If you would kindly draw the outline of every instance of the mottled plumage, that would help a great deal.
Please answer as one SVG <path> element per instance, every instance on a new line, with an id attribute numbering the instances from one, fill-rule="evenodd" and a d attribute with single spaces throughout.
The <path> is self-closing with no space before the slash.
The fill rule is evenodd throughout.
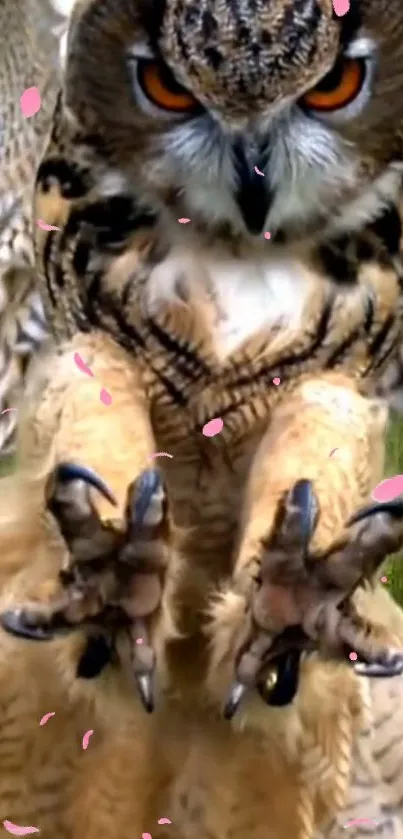
<path id="1" fill-rule="evenodd" d="M 354 673 L 353 665 L 304 656 L 293 703 L 284 708 L 284 674 L 270 662 L 257 692 L 251 690 L 232 724 L 221 715 L 232 676 L 233 654 L 245 616 L 245 586 L 254 585 L 259 556 L 263 557 L 277 501 L 298 474 L 299 458 L 322 500 L 313 562 L 318 545 L 333 549 L 335 532 L 343 555 L 344 521 L 381 472 L 384 409 L 361 398 L 344 378 L 332 375 L 303 385 L 278 412 L 255 458 L 243 516 L 234 534 L 234 590 L 225 570 L 231 555 L 205 548 L 206 534 L 175 532 L 170 534 L 167 585 L 152 636 L 158 659 L 155 687 L 157 704 L 153 715 L 145 714 L 133 681 L 143 649 L 135 661 L 127 624 L 115 624 L 112 647 L 102 643 L 113 627 L 104 614 L 59 640 L 34 643 L 0 632 L 0 673 L 4 711 L 0 726 L 0 809 L 3 818 L 40 827 L 43 839 L 93 839 L 102 834 L 111 839 L 128 839 L 146 832 L 163 839 L 173 827 L 181 839 L 204 836 L 253 837 L 340 839 L 348 819 L 371 818 L 377 823 L 372 836 L 402 839 L 401 769 L 403 684 L 401 676 L 372 683 Z M 1 581 L 1 618 L 21 620 L 21 606 L 31 610 L 31 630 L 38 629 L 37 616 L 68 587 L 72 558 L 89 592 L 97 577 L 87 573 L 91 562 L 99 562 L 113 525 L 133 552 L 143 538 L 140 560 L 146 560 L 144 534 L 133 531 L 128 543 L 123 521 L 106 522 L 113 507 L 105 500 L 103 537 L 87 505 L 83 485 L 76 481 L 74 494 L 47 478 L 53 464 L 62 462 L 71 443 L 71 416 L 65 393 L 74 398 L 74 427 L 78 446 L 81 432 L 88 431 L 81 455 L 101 469 L 102 453 L 119 425 L 111 482 L 118 488 L 131 446 L 133 422 L 141 447 L 148 437 L 136 400 L 137 371 L 122 351 L 108 347 L 108 367 L 100 367 L 100 345 L 92 344 L 96 354 L 91 362 L 98 380 L 107 375 L 114 398 L 100 425 L 93 425 L 98 383 L 78 372 L 73 376 L 67 358 L 43 360 L 39 368 L 47 384 L 31 380 L 31 397 L 25 406 L 19 455 L 23 469 L 11 479 L 3 479 L 0 496 Z M 403 614 L 380 584 L 356 590 L 353 600 L 358 616 L 370 629 L 366 644 L 402 646 Z M 210 494 L 193 488 L 194 501 L 210 506 L 215 498 L 212 482 L 239 484 L 245 471 L 241 460 L 227 471 L 216 455 L 212 467 L 205 463 L 199 471 L 199 481 L 210 488 Z M 145 599 L 134 573 L 126 601 L 137 609 Z M 339 428 L 332 403 L 344 397 L 346 412 Z M 345 443 L 342 456 L 327 456 L 338 433 Z M 81 739 L 87 728 L 95 731 L 85 754 L 81 748 Z M 190 489 L 182 468 L 173 486 Z M 364 825 L 348 828 L 354 839 L 366 835 Z M 49 709 L 56 713 L 41 730 L 38 722 Z M 360 557 L 352 551 L 349 571 L 354 574 Z M 201 602 L 214 621 L 200 620 Z M 156 824 L 163 815 L 171 819 L 171 826 Z M 109 580 L 120 571 L 109 562 Z M 315 410 L 316 437 L 309 435 Z M 172 462 L 164 473 L 169 487 Z M 226 587 L 224 598 L 217 600 L 218 589 Z M 45 492 L 52 514 L 43 507 Z M 332 484 L 332 495 L 320 492 Z M 275 472 L 270 471 L 273 447 Z"/>
<path id="2" fill-rule="evenodd" d="M 18 407 L 29 358 L 41 346 L 47 334 L 42 302 L 36 288 L 32 236 L 32 195 L 34 174 L 46 143 L 60 79 L 58 48 L 59 38 L 65 27 L 47 0 L 4 0 L 0 5 L 0 451 L 3 454 L 13 449 L 18 414 L 13 411 L 1 415 L 2 410 Z M 21 113 L 20 98 L 24 90 L 35 85 L 41 94 L 42 106 L 38 113 L 27 119 Z"/>
<path id="3" fill-rule="evenodd" d="M 71 595 L 78 591 L 100 631 L 114 636 L 101 605 L 122 606 L 121 574 L 127 546 L 131 557 L 129 620 L 142 620 L 156 658 L 156 711 L 137 735 L 129 786 L 103 778 L 84 782 L 80 803 L 85 813 L 92 799 L 98 816 L 88 815 L 83 836 L 141 834 L 166 806 L 180 838 L 229 837 L 317 839 L 318 831 L 333 838 L 350 796 L 376 808 L 379 825 L 373 835 L 401 839 L 401 782 L 393 770 L 384 790 L 373 760 L 357 731 L 370 727 L 368 684 L 341 664 L 309 657 L 290 707 L 274 708 L 286 663 L 278 661 L 262 698 L 252 689 L 247 711 L 231 724 L 219 717 L 236 668 L 245 615 L 253 612 L 255 585 L 270 585 L 277 573 L 272 552 L 281 551 L 278 485 L 285 497 L 308 478 L 318 507 L 317 529 L 305 528 L 306 551 L 324 560 L 309 579 L 307 600 L 291 600 L 313 644 L 341 647 L 341 640 L 358 638 L 363 656 L 373 662 L 375 648 L 357 617 L 354 636 L 328 597 L 333 575 L 339 587 L 333 603 L 349 609 L 352 592 L 402 539 L 401 510 L 384 510 L 377 530 L 374 516 L 359 526 L 347 523 L 366 501 L 375 477 L 365 429 L 374 391 L 390 388 L 402 343 L 403 267 L 401 256 L 403 9 L 399 1 L 352 0 L 350 13 L 342 19 L 334 16 L 331 0 L 165 0 L 78 0 L 72 12 L 64 85 L 57 102 L 49 144 L 37 172 L 34 214 L 59 230 L 35 230 L 38 281 L 57 349 L 40 363 L 29 397 L 21 462 L 39 481 L 35 494 L 40 509 L 61 463 L 92 469 L 107 483 L 118 501 L 112 525 L 106 500 L 83 495 L 86 517 L 65 494 L 72 520 L 55 509 L 65 539 L 64 556 L 42 598 L 19 583 L 3 610 L 3 626 L 20 636 L 52 634 L 60 617 L 89 622 Z M 362 426 L 344 425 L 345 448 L 351 453 L 353 474 L 363 468 L 366 480 L 345 487 L 336 463 L 322 480 L 319 460 L 336 445 L 337 412 L 329 396 L 330 426 L 319 411 L 305 411 L 303 389 L 309 381 L 326 400 L 326 377 L 338 374 L 363 405 Z M 129 486 L 145 479 L 154 450 L 170 451 L 174 459 L 162 462 L 158 526 L 169 520 L 173 529 L 139 535 L 128 499 Z M 362 621 L 369 620 L 381 645 L 402 645 L 402 614 L 379 590 L 361 592 Z M 265 537 L 259 561 L 246 564 L 240 611 L 214 614 L 217 593 L 225 589 L 231 606 L 237 593 L 239 524 Z M 92 690 L 102 704 L 104 680 L 137 675 L 132 636 L 128 653 L 108 637 L 120 667 L 107 662 Z M 280 451 L 283 413 L 292 408 L 293 444 Z M 217 416 L 224 418 L 223 433 L 211 440 L 202 435 L 203 424 Z M 69 659 L 69 687 L 86 660 L 88 646 Z M 245 489 L 261 464 L 268 479 L 247 498 Z M 74 367 L 74 352 L 79 352 L 95 375 L 91 379 Z M 146 705 L 151 688 L 149 667 L 140 689 Z M 116 815 L 116 793 L 122 803 L 121 818 L 112 825 L 108 807 Z M 99 401 L 101 386 L 112 394 L 109 407 Z M 144 577 L 153 578 L 153 609 Z M 322 630 L 313 613 L 318 606 L 326 624 Z M 401 677 L 382 691 L 400 691 Z M 133 715 L 141 711 L 132 685 Z M 374 727 L 384 725 L 374 704 Z"/>

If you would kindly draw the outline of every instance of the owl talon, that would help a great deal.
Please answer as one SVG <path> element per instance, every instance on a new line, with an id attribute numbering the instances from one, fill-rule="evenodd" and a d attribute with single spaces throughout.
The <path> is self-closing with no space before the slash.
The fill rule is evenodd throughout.
<path id="1" fill-rule="evenodd" d="M 290 667 L 295 677 L 290 688 L 285 677 L 280 679 L 279 704 L 291 702 L 298 686 L 300 652 L 294 661 L 289 649 L 301 650 L 301 637 L 296 632 L 290 643 L 286 639 L 286 630 L 298 628 L 301 621 L 301 611 L 298 604 L 294 605 L 293 582 L 297 587 L 296 593 L 309 585 L 309 572 L 306 566 L 307 547 L 318 522 L 319 506 L 311 481 L 303 479 L 295 483 L 286 495 L 278 510 L 270 546 L 266 546 L 259 573 L 251 600 L 249 618 L 252 624 L 252 637 L 240 655 L 233 682 L 224 710 L 225 719 L 232 719 L 248 689 L 257 688 L 263 669 L 274 656 L 279 657 L 279 647 L 288 652 L 288 656 L 279 658 L 279 676 L 287 671 L 288 681 Z M 295 675 L 295 661 L 299 664 Z"/>
<path id="2" fill-rule="evenodd" d="M 319 512 L 318 502 L 313 488 L 313 484 L 311 480 L 302 479 L 296 483 L 287 496 L 285 502 L 285 509 L 288 510 L 293 507 L 296 508 L 296 521 L 299 527 L 299 542 L 303 549 L 304 553 L 307 551 L 308 545 L 317 524 Z"/>
<path id="3" fill-rule="evenodd" d="M 369 663 L 363 662 L 357 663 L 354 667 L 354 672 L 358 675 L 373 678 L 389 678 L 403 674 L 403 654 L 400 653 L 392 656 L 389 662 L 375 662 Z"/>
<path id="4" fill-rule="evenodd" d="M 29 640 L 40 641 L 49 641 L 54 640 L 56 634 L 63 634 L 70 631 L 73 628 L 66 624 L 57 628 L 49 626 L 29 624 L 24 618 L 26 617 L 25 611 L 20 609 L 6 611 L 0 615 L 0 623 L 3 629 L 8 633 L 15 636 Z"/>
<path id="5" fill-rule="evenodd" d="M 166 570 L 170 555 L 170 525 L 164 488 L 158 470 L 146 469 L 128 488 L 124 526 L 119 528 L 115 523 L 102 521 L 88 494 L 88 484 L 97 487 L 112 501 L 112 496 L 105 484 L 89 470 L 70 464 L 62 464 L 54 472 L 49 482 L 49 507 L 55 516 L 69 551 L 67 562 L 60 571 L 55 594 L 47 602 L 31 604 L 0 615 L 0 623 L 9 633 L 34 640 L 50 640 L 58 634 L 81 628 L 113 631 L 128 630 L 131 634 L 131 666 L 143 705 L 149 713 L 154 709 L 153 674 L 155 667 L 155 654 L 148 640 L 148 632 L 154 633 L 158 620 Z M 99 643 L 96 650 L 93 642 L 90 652 L 78 664 L 78 674 L 90 679 L 104 668 L 109 659 L 109 651 Z"/>
<path id="6" fill-rule="evenodd" d="M 72 463 L 61 463 L 54 470 L 48 480 L 45 492 L 47 509 L 52 513 L 71 554 L 81 559 L 91 555 L 91 548 L 88 549 L 88 544 L 98 539 L 102 540 L 102 552 L 105 552 L 106 544 L 115 541 L 103 526 L 90 494 L 89 488 L 93 487 L 115 507 L 117 502 L 113 494 L 105 482 L 94 471 L 83 466 Z"/>
<path id="7" fill-rule="evenodd" d="M 153 713 L 155 706 L 152 682 L 152 676 L 149 674 L 143 674 L 145 673 L 136 675 L 136 681 L 138 688 L 139 694 L 143 705 L 147 713 Z"/>
<path id="8" fill-rule="evenodd" d="M 154 709 L 153 676 L 155 668 L 155 654 L 153 649 L 148 642 L 148 633 L 147 628 L 143 620 L 135 620 L 129 633 L 129 637 L 131 656 L 131 666 L 143 706 L 148 713 L 151 713 Z"/>
<path id="9" fill-rule="evenodd" d="M 302 652 L 301 644 L 296 637 L 291 648 L 285 640 L 284 635 L 284 648 L 280 654 L 276 650 L 276 655 L 268 664 L 269 670 L 266 677 L 262 677 L 262 671 L 267 669 L 267 662 L 260 662 L 261 666 L 258 673 L 254 673 L 252 682 L 252 673 L 246 674 L 244 679 L 239 678 L 239 667 L 237 674 L 238 678 L 232 684 L 227 702 L 224 709 L 224 716 L 227 720 L 232 719 L 238 710 L 247 691 L 256 687 L 262 700 L 267 705 L 273 707 L 283 707 L 289 705 L 294 699 L 299 686 L 300 664 Z"/>
<path id="10" fill-rule="evenodd" d="M 99 475 L 92 470 L 79 464 L 64 462 L 57 465 L 48 482 L 48 497 L 51 503 L 53 494 L 57 494 L 57 491 L 60 486 L 66 486 L 73 483 L 80 482 L 91 486 L 99 491 L 113 506 L 117 506 L 117 501 L 114 495 L 108 486 Z"/>
<path id="11" fill-rule="evenodd" d="M 130 488 L 128 496 L 128 502 L 126 510 L 126 518 L 130 529 L 133 530 L 146 524 L 146 517 L 148 512 L 149 517 L 154 500 L 160 499 L 162 495 L 162 488 L 161 479 L 158 471 L 154 469 L 148 469 L 143 471 L 137 480 Z"/>
<path id="12" fill-rule="evenodd" d="M 391 501 L 373 504 L 366 507 L 360 510 L 354 515 L 350 519 L 348 522 L 348 526 L 350 526 L 378 514 L 388 514 L 393 519 L 398 520 L 403 519 L 403 499 L 396 499 Z"/>
<path id="13" fill-rule="evenodd" d="M 224 709 L 224 718 L 227 720 L 231 720 L 237 712 L 248 689 L 248 686 L 238 681 L 234 681 L 230 689 L 227 701 L 226 701 Z"/>
<path id="14" fill-rule="evenodd" d="M 249 623 L 253 637 L 243 649 L 224 711 L 227 720 L 235 714 L 247 690 L 263 684 L 262 675 L 266 666 L 277 664 L 276 687 L 267 691 L 266 704 L 286 704 L 291 702 L 298 688 L 298 678 L 301 650 L 317 650 L 327 659 L 347 661 L 347 650 L 355 650 L 361 662 L 353 667 L 357 675 L 381 678 L 403 674 L 403 653 L 394 654 L 390 648 L 383 646 L 371 635 L 370 628 L 356 612 L 352 598 L 357 587 L 371 578 L 386 556 L 401 547 L 403 536 L 403 499 L 360 509 L 350 520 L 351 530 L 326 554 L 319 557 L 309 556 L 308 545 L 318 520 L 319 505 L 310 481 L 301 480 L 289 491 L 278 511 L 270 541 L 263 542 L 264 551 L 252 593 L 249 597 Z M 278 658 L 278 646 L 289 633 L 300 631 L 300 639 L 295 635 L 288 645 L 288 656 Z"/>

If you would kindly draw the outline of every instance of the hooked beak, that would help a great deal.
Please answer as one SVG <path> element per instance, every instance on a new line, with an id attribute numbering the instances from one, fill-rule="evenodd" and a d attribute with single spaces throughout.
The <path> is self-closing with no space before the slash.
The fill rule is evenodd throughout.
<path id="1" fill-rule="evenodd" d="M 235 168 L 238 180 L 238 187 L 235 198 L 248 232 L 255 236 L 262 233 L 269 210 L 272 203 L 273 197 L 265 177 L 255 172 L 254 166 L 261 162 L 258 158 L 254 165 L 246 152 L 244 143 L 238 139 L 233 142 L 232 150 Z"/>

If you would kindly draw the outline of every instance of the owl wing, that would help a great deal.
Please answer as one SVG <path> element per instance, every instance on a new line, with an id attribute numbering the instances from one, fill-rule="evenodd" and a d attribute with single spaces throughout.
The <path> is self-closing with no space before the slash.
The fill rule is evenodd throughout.
<path id="1" fill-rule="evenodd" d="M 42 304 L 35 288 L 31 223 L 32 211 L 32 184 L 46 135 L 49 130 L 58 86 L 58 46 L 61 29 L 56 27 L 57 17 L 46 0 L 4 0 L 0 7 L 0 316 L 0 454 L 12 450 L 17 413 L 9 411 L 1 416 L 2 411 L 16 405 L 28 359 L 47 335 Z M 33 87 L 37 88 L 41 98 L 41 107 L 35 115 L 25 116 L 19 103 L 24 91 Z"/>

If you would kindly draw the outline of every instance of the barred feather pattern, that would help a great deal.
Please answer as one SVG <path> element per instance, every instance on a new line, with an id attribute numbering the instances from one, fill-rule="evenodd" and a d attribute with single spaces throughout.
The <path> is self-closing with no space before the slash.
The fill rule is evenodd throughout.
<path id="1" fill-rule="evenodd" d="M 47 138 L 60 77 L 59 42 L 66 28 L 65 9 L 55 9 L 48 0 L 4 0 L 0 5 L 0 455 L 14 451 L 18 413 L 17 408 L 22 397 L 26 373 L 30 359 L 41 346 L 48 332 L 41 301 L 36 285 L 32 235 L 32 193 L 35 170 Z M 19 100 L 24 90 L 35 85 L 40 91 L 42 103 L 40 111 L 27 120 L 21 114 Z"/>

